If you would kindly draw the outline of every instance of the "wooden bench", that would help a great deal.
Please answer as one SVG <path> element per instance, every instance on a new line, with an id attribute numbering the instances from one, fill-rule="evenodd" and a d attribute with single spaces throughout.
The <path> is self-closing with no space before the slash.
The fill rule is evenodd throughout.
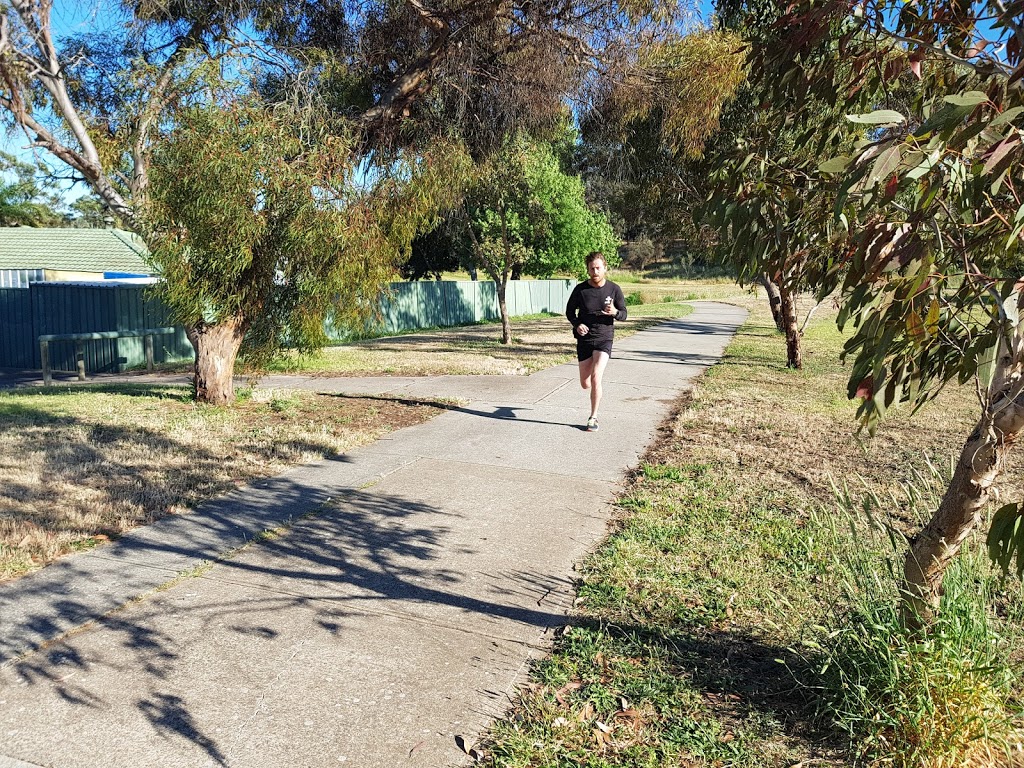
<path id="1" fill-rule="evenodd" d="M 75 355 L 79 381 L 85 381 L 85 367 L 83 349 L 84 342 L 93 340 L 144 337 L 147 371 L 152 372 L 154 368 L 153 336 L 175 334 L 178 330 L 172 326 L 135 330 L 90 332 L 40 335 L 38 339 L 40 347 L 44 386 L 49 386 L 53 383 L 49 359 L 49 343 L 55 341 L 75 341 Z"/>

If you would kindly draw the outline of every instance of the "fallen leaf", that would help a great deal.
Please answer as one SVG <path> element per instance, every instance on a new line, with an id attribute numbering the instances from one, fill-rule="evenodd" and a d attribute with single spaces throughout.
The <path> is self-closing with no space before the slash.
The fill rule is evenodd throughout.
<path id="1" fill-rule="evenodd" d="M 574 681 L 564 685 L 555 692 L 554 695 L 557 701 L 563 706 L 567 706 L 567 702 L 565 696 L 569 692 L 577 690 L 582 687 L 582 682 Z"/>
<path id="2" fill-rule="evenodd" d="M 559 716 L 553 721 L 552 726 L 556 728 L 564 727 L 568 725 L 568 721 L 564 716 Z"/>
<path id="3" fill-rule="evenodd" d="M 409 751 L 408 756 L 411 757 L 420 749 L 425 745 L 425 741 L 421 740 L 412 747 Z"/>
<path id="4" fill-rule="evenodd" d="M 621 720 L 627 722 L 634 731 L 639 731 L 644 724 L 643 718 L 640 712 L 631 708 L 618 712 L 615 716 L 617 720 Z"/>

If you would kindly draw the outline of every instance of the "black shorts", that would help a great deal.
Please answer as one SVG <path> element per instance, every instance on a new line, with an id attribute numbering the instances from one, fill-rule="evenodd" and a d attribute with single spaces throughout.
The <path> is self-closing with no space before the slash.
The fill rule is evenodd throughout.
<path id="1" fill-rule="evenodd" d="M 609 338 L 601 339 L 592 339 L 587 336 L 577 338 L 577 357 L 580 362 L 590 359 L 593 355 L 595 351 L 601 351 L 606 353 L 611 357 L 613 339 Z"/>

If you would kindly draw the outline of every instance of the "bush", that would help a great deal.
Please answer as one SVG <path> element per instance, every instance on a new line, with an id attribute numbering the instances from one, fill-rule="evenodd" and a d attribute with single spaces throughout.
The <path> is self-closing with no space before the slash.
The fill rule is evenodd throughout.
<path id="1" fill-rule="evenodd" d="M 662 298 L 662 302 L 665 303 L 671 303 L 675 301 L 675 297 L 671 295 L 667 295 Z"/>
<path id="2" fill-rule="evenodd" d="M 1013 676 L 1009 662 L 1012 644 L 990 613 L 991 600 L 1000 582 L 982 548 L 967 546 L 946 571 L 941 609 L 934 625 L 925 633 L 908 629 L 900 618 L 899 588 L 907 542 L 898 532 L 877 522 L 876 516 L 884 507 L 872 493 L 855 503 L 845 488 L 839 495 L 841 516 L 847 516 L 857 544 L 851 547 L 849 534 L 835 538 L 835 551 L 841 552 L 836 572 L 844 599 L 817 641 L 807 641 L 821 694 L 819 713 L 847 734 L 861 759 L 898 768 L 963 765 L 1002 748 L 1012 729 L 1011 705 Z M 892 499 L 901 509 L 931 514 L 946 483 L 935 473 L 906 488 L 907 500 Z M 857 510 L 870 516 L 871 527 L 865 532 Z"/>
<path id="3" fill-rule="evenodd" d="M 625 302 L 627 306 L 640 305 L 644 304 L 644 298 L 641 292 L 635 291 L 625 297 Z"/>

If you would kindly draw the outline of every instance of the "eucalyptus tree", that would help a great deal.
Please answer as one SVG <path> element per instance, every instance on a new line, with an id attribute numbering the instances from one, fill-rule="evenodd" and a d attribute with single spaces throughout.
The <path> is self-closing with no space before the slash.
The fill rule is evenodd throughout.
<path id="1" fill-rule="evenodd" d="M 163 277 L 160 293 L 184 324 L 198 355 L 197 397 L 207 403 L 229 402 L 235 357 L 241 349 L 253 364 L 270 359 L 286 345 L 308 352 L 326 344 L 325 319 L 336 327 L 355 327 L 369 319 L 377 305 L 380 286 L 388 281 L 413 233 L 430 225 L 438 204 L 455 205 L 458 189 L 449 182 L 467 160 L 459 149 L 436 145 L 429 154 L 415 156 L 392 178 L 365 189 L 352 182 L 352 169 L 337 159 L 347 152 L 339 137 L 325 136 L 315 117 L 283 106 L 237 103 L 225 107 L 214 103 L 180 112 L 174 130 L 156 147 L 151 167 L 152 183 L 146 217 L 152 258 Z"/>
<path id="2" fill-rule="evenodd" d="M 237 91 L 322 109 L 338 141 L 335 158 L 358 184 L 380 183 L 383 196 L 408 181 L 417 156 L 434 163 L 427 148 L 448 135 L 454 117 L 463 128 L 455 133 L 473 152 L 499 146 L 509 127 L 552 125 L 564 112 L 564 99 L 580 94 L 594 71 L 616 68 L 677 23 L 676 4 L 665 0 L 476 0 L 348 2 L 344 0 L 284 0 L 278 4 L 238 0 L 125 0 L 107 5 L 118 8 L 125 18 L 104 32 L 61 41 L 54 35 L 51 0 L 8 0 L 0 17 L 0 109 L 32 145 L 64 163 L 99 195 L 120 220 L 149 238 L 147 218 L 154 152 L 181 117 L 203 102 L 211 81 L 226 73 L 253 73 L 254 84 L 240 78 Z M 196 390 L 202 397 L 230 400 L 226 352 L 208 354 L 200 347 L 214 336 L 191 329 L 190 336 L 197 345 Z M 378 223 L 363 205 L 342 205 L 348 224 L 376 243 L 374 232 L 388 229 L 387 246 L 367 257 L 375 263 L 405 249 L 415 233 L 397 221 Z M 245 280 L 272 281 L 280 270 L 225 265 L 226 273 Z M 175 212 L 162 207 L 157 222 L 172 220 Z M 240 296 L 255 287 L 237 282 Z M 244 238 L 232 252 L 248 253 Z M 194 241 L 178 255 L 197 253 Z M 161 206 L 175 194 L 161 192 Z M 167 276 L 188 273 L 166 267 Z M 383 270 L 367 269 L 383 280 Z"/>
<path id="3" fill-rule="evenodd" d="M 581 121 L 582 144 L 578 156 L 579 168 L 588 185 L 615 216 L 627 240 L 645 236 L 665 242 L 693 232 L 693 211 L 704 199 L 707 168 L 699 162 L 705 156 L 705 143 L 714 141 L 730 103 L 744 79 L 740 37 L 731 32 L 698 28 L 645 47 L 632 70 L 609 73 L 598 81 Z"/>
<path id="4" fill-rule="evenodd" d="M 842 287 L 840 324 L 854 327 L 844 353 L 853 359 L 848 394 L 863 399 L 859 413 L 870 429 L 892 404 L 901 400 L 919 408 L 948 383 L 974 384 L 980 418 L 965 442 L 948 489 L 930 521 L 910 541 L 904 568 L 906 617 L 911 623 L 927 622 L 938 608 L 943 573 L 968 536 L 980 525 L 1009 452 L 1024 428 L 1024 282 L 1022 278 L 1024 234 L 1024 74 L 1024 3 L 995 1 L 956 3 L 926 0 L 912 4 L 873 0 L 853 7 L 837 0 L 800 0 L 781 9 L 773 40 L 753 45 L 750 71 L 757 80 L 789 100 L 788 119 L 801 122 L 815 102 L 834 101 L 850 123 L 868 128 L 857 145 L 845 151 L 837 144 L 837 126 L 817 137 L 822 156 L 835 155 L 819 165 L 819 173 L 833 176 L 834 203 L 828 221 L 847 230 L 844 247 L 823 266 L 822 278 Z M 1018 573 L 1024 568 L 1024 528 L 1021 505 L 1011 503 L 996 513 L 989 538 L 993 555 L 1008 567 L 1016 559 Z M 833 45 L 843 66 L 810 55 L 824 44 Z"/>
<path id="5" fill-rule="evenodd" d="M 61 211 L 60 190 L 52 183 L 40 178 L 40 170 L 34 165 L 5 152 L 0 152 L 0 173 L 4 177 L 0 185 L 0 226 L 60 226 L 65 223 L 65 218 Z"/>

